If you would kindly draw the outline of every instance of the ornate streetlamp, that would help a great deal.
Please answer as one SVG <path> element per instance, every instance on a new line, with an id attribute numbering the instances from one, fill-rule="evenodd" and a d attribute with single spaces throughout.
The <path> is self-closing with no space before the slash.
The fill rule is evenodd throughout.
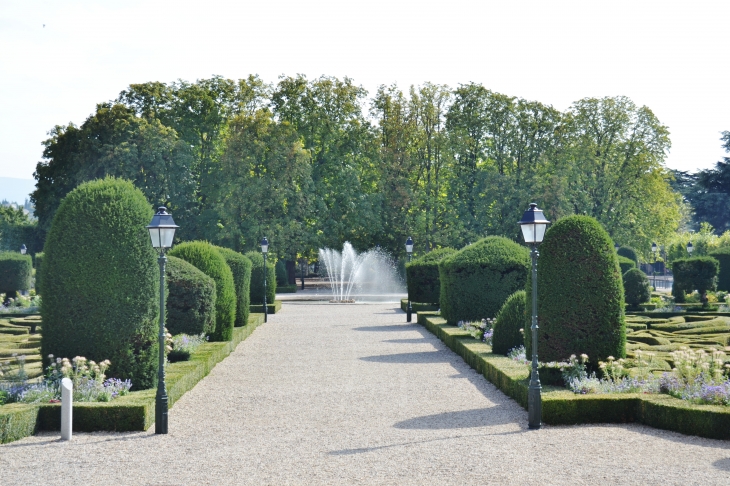
<path id="1" fill-rule="evenodd" d="M 414 244 L 412 239 L 409 235 L 405 244 L 406 250 L 408 257 L 408 263 L 412 262 L 411 261 L 413 249 Z M 408 294 L 407 315 L 407 322 L 411 322 L 412 318 L 412 307 L 410 298 L 410 294 Z"/>
<path id="2" fill-rule="evenodd" d="M 530 429 L 539 429 L 541 425 L 541 387 L 538 370 L 537 346 L 538 342 L 537 297 L 537 259 L 539 255 L 537 247 L 543 240 L 547 226 L 550 222 L 544 217 L 542 210 L 538 209 L 536 203 L 531 203 L 529 209 L 524 212 L 522 219 L 519 223 L 525 242 L 531 247 L 532 271 L 532 308 L 531 331 L 532 355 L 532 366 L 530 382 L 528 392 L 528 425 Z"/>
<path id="3" fill-rule="evenodd" d="M 153 248 L 157 250 L 159 254 L 158 261 L 160 269 L 160 308 L 159 331 L 159 353 L 158 384 L 156 398 L 155 421 L 155 434 L 168 434 L 168 399 L 165 381 L 165 351 L 166 343 L 165 320 L 165 272 L 166 260 L 165 251 L 172 246 L 175 232 L 178 227 L 165 207 L 159 207 L 150 224 L 147 228 L 149 232 Z"/>
<path id="4" fill-rule="evenodd" d="M 27 248 L 25 244 L 22 244 L 20 248 L 20 253 L 23 255 L 25 255 L 27 251 Z"/>
<path id="5" fill-rule="evenodd" d="M 263 272 L 264 277 L 263 284 L 263 300 L 264 318 L 264 322 L 267 322 L 268 314 L 267 302 L 266 298 L 267 290 L 267 256 L 269 243 L 266 236 L 260 242 L 261 249 L 263 256 L 264 261 Z"/>

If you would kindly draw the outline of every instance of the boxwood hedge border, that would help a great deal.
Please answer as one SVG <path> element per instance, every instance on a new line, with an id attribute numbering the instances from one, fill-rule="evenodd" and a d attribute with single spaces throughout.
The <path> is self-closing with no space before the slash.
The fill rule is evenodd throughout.
<path id="1" fill-rule="evenodd" d="M 267 314 L 275 314 L 281 311 L 282 306 L 282 302 L 279 300 L 275 300 L 274 303 L 267 303 Z M 250 312 L 255 313 L 259 313 L 263 314 L 263 304 L 250 304 Z"/>
<path id="2" fill-rule="evenodd" d="M 568 425 L 592 423 L 620 423 L 635 422 L 661 429 L 713 439 L 730 439 L 730 407 L 710 405 L 696 405 L 665 395 L 629 394 L 603 395 L 578 395 L 559 387 L 543 386 L 542 405 L 543 423 L 551 425 Z M 523 408 L 527 408 L 527 400 L 529 379 L 527 367 L 504 356 L 492 354 L 490 346 L 471 337 L 469 333 L 447 323 L 435 312 L 419 312 L 417 322 L 439 338 L 468 364 L 508 396 L 518 402 Z"/>
<path id="3" fill-rule="evenodd" d="M 107 431 L 145 431 L 154 423 L 156 389 L 149 389 L 129 394 L 106 403 L 74 403 L 73 430 L 80 432 Z M 169 364 L 166 373 L 166 381 L 170 407 L 214 368 L 216 364 L 224 359 L 264 321 L 263 314 L 251 314 L 247 326 L 234 328 L 232 340 L 224 342 L 210 342 L 202 344 L 191 356 L 190 360 Z M 60 404 L 10 404 L 0 407 L 0 444 L 14 441 L 34 434 L 38 431 L 51 431 L 60 430 Z"/>

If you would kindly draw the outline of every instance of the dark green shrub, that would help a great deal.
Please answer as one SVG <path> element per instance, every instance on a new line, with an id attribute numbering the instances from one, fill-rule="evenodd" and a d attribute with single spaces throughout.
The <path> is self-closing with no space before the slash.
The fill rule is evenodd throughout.
<path id="1" fill-rule="evenodd" d="M 637 267 L 634 261 L 628 258 L 619 255 L 618 258 L 620 269 L 622 275 L 624 274 L 631 269 L 633 269 L 637 268 Z"/>
<path id="2" fill-rule="evenodd" d="M 627 246 L 621 246 L 617 252 L 618 255 L 629 259 L 634 262 L 636 268 L 640 267 L 639 266 L 639 261 L 638 256 L 636 250 L 631 247 Z"/>
<path id="3" fill-rule="evenodd" d="M 263 257 L 260 252 L 252 251 L 244 255 L 251 260 L 252 264 L 250 299 L 250 303 L 256 305 L 263 305 L 263 285 L 264 281 L 263 276 Z M 273 304 L 275 300 L 276 288 L 276 278 L 274 265 L 267 261 L 267 304 Z"/>
<path id="4" fill-rule="evenodd" d="M 538 293 L 539 359 L 544 362 L 564 360 L 573 354 L 587 354 L 594 365 L 610 356 L 625 357 L 626 337 L 624 314 L 624 290 L 617 256 L 610 238 L 605 230 L 595 219 L 585 216 L 570 216 L 559 220 L 549 229 L 539 249 Z M 529 314 L 525 326 L 525 342 L 528 357 L 531 353 Z"/>
<path id="5" fill-rule="evenodd" d="M 710 256 L 716 259 L 719 263 L 719 268 L 717 284 L 717 290 L 730 291 L 730 247 L 723 247 L 709 253 Z"/>
<path id="6" fill-rule="evenodd" d="M 288 277 L 284 260 L 278 260 L 275 265 L 275 271 L 277 286 L 284 286 L 288 285 Z"/>
<path id="7" fill-rule="evenodd" d="M 442 259 L 439 264 L 440 294 L 441 315 L 453 326 L 460 320 L 477 320 L 494 317 L 500 309 L 508 296 L 524 287 L 530 267 L 529 249 L 503 237 L 489 236 Z"/>
<path id="8" fill-rule="evenodd" d="M 440 299 L 440 285 L 438 265 L 443 258 L 456 252 L 456 250 L 449 248 L 441 248 L 430 252 L 412 261 L 405 266 L 409 299 L 413 302 L 424 303 L 439 303 Z"/>
<path id="9" fill-rule="evenodd" d="M 110 178 L 82 183 L 64 198 L 55 215 L 46 239 L 42 274 L 53 278 L 42 278 L 43 295 L 42 316 L 43 326 L 41 347 L 44 360 L 50 354 L 60 357 L 82 356 L 97 361 L 108 359 L 112 362 L 107 376 L 131 380 L 135 390 L 153 387 L 156 381 L 158 350 L 159 287 L 160 279 L 156 253 L 152 248 L 147 227 L 154 212 L 142 192 L 128 181 Z"/>
<path id="10" fill-rule="evenodd" d="M 210 336 L 210 341 L 227 341 L 231 340 L 236 314 L 236 299 L 235 286 L 232 272 L 221 253 L 211 244 L 203 241 L 195 241 L 178 244 L 168 254 L 182 259 L 193 265 L 214 280 L 216 285 L 216 318 L 215 327 Z"/>
<path id="11" fill-rule="evenodd" d="M 8 298 L 13 298 L 17 295 L 17 291 L 30 289 L 32 277 L 32 259 L 30 255 L 25 255 L 15 252 L 0 252 L 0 293 L 5 293 Z"/>
<path id="12" fill-rule="evenodd" d="M 684 293 L 696 290 L 700 295 L 700 299 L 704 306 L 707 304 L 707 291 L 715 288 L 720 265 L 717 259 L 708 256 L 674 260 L 672 264 L 672 269 L 674 278 L 673 289 L 672 293 L 675 297 L 675 301 L 679 303 L 684 302 Z"/>
<path id="13" fill-rule="evenodd" d="M 219 251 L 225 259 L 233 274 L 237 299 L 235 327 L 241 327 L 247 325 L 250 309 L 250 288 L 252 265 L 250 259 L 241 254 L 231 249 L 218 247 Z"/>
<path id="14" fill-rule="evenodd" d="M 502 354 L 506 354 L 512 349 L 520 346 L 524 344 L 523 333 L 519 331 L 525 328 L 527 303 L 526 294 L 525 290 L 520 290 L 509 296 L 497 315 L 493 330 L 492 345 L 493 353 Z"/>
<path id="15" fill-rule="evenodd" d="M 649 281 L 646 275 L 640 269 L 632 268 L 623 274 L 623 281 L 625 297 L 625 302 L 629 305 L 632 310 L 638 310 L 640 304 L 648 302 L 650 300 L 651 296 Z"/>
<path id="16" fill-rule="evenodd" d="M 166 326 L 169 332 L 174 335 L 183 333 L 191 335 L 197 335 L 202 333 L 209 334 L 215 329 L 215 321 L 216 287 L 213 279 L 191 264 L 174 256 L 167 256 L 166 281 L 168 293 L 166 300 Z"/>
<path id="17" fill-rule="evenodd" d="M 35 283 L 35 289 L 37 294 L 41 294 L 42 282 L 41 284 L 42 267 L 44 255 L 43 251 L 38 253 L 34 255 L 34 266 L 36 270 Z"/>

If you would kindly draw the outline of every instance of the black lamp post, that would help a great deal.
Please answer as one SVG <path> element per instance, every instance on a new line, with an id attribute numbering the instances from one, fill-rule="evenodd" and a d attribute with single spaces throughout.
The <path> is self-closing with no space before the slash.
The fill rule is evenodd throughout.
<path id="1" fill-rule="evenodd" d="M 263 256 L 264 262 L 263 273 L 264 277 L 263 284 L 263 300 L 264 318 L 264 322 L 267 322 L 268 314 L 267 302 L 266 298 L 267 290 L 267 256 L 269 243 L 265 236 L 260 243 L 261 249 Z"/>
<path id="2" fill-rule="evenodd" d="M 657 261 L 657 254 L 658 248 L 655 242 L 653 242 L 652 245 L 651 250 L 653 255 L 654 261 L 652 268 L 653 285 L 655 292 L 656 290 L 656 272 L 655 268 Z"/>
<path id="3" fill-rule="evenodd" d="M 25 255 L 27 251 L 27 248 L 25 244 L 22 244 L 20 248 L 20 253 L 23 255 Z"/>
<path id="4" fill-rule="evenodd" d="M 160 309 L 159 332 L 159 353 L 158 384 L 156 398 L 155 423 L 155 434 L 168 434 L 168 398 L 165 381 L 165 349 L 166 345 L 165 320 L 165 272 L 166 260 L 165 251 L 172 246 L 175 231 L 178 227 L 165 207 L 159 207 L 150 224 L 147 228 L 151 238 L 152 245 L 159 253 L 158 261 L 160 269 Z"/>
<path id="5" fill-rule="evenodd" d="M 539 429 L 541 425 L 541 386 L 538 371 L 537 346 L 538 342 L 537 335 L 538 331 L 537 308 L 537 259 L 539 255 L 537 247 L 543 240 L 547 226 L 550 222 L 544 217 L 542 210 L 538 209 L 536 203 L 531 203 L 529 209 L 524 212 L 520 225 L 524 239 L 531 249 L 532 269 L 532 308 L 531 331 L 532 355 L 532 366 L 530 382 L 528 392 L 528 425 L 530 429 Z"/>
<path id="6" fill-rule="evenodd" d="M 412 239 L 409 235 L 405 244 L 406 250 L 408 257 L 408 263 L 412 262 L 411 261 L 413 249 L 414 244 Z M 407 322 L 411 322 L 412 318 L 412 307 L 410 298 L 410 294 L 408 293 L 407 316 Z"/>

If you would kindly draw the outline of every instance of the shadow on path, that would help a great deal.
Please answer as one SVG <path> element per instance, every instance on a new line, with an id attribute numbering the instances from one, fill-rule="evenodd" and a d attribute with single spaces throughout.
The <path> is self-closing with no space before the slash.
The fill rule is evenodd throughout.
<path id="1" fill-rule="evenodd" d="M 507 411 L 498 407 L 483 408 L 467 410 L 446 412 L 409 419 L 395 424 L 394 427 L 398 429 L 427 430 L 456 429 L 501 425 L 509 423 L 518 423 Z"/>
<path id="2" fill-rule="evenodd" d="M 433 363 L 450 363 L 454 361 L 454 356 L 450 356 L 442 351 L 429 351 L 427 352 L 419 352 L 392 354 L 363 357 L 359 358 L 363 361 L 382 363 L 390 363 L 407 364 L 416 363 L 420 364 Z"/>
<path id="3" fill-rule="evenodd" d="M 375 332 L 406 331 L 420 331 L 422 327 L 415 324 L 405 323 L 401 325 L 393 325 L 371 326 L 366 326 L 356 327 L 352 330 L 359 331 Z"/>
<path id="4" fill-rule="evenodd" d="M 388 343 L 411 344 L 416 344 L 427 343 L 430 341 L 423 337 L 422 338 L 418 338 L 396 339 L 384 340 L 380 342 Z"/>
<path id="5" fill-rule="evenodd" d="M 730 472 L 730 458 L 724 458 L 726 459 L 721 459 L 714 462 L 713 466 L 719 469 Z"/>

